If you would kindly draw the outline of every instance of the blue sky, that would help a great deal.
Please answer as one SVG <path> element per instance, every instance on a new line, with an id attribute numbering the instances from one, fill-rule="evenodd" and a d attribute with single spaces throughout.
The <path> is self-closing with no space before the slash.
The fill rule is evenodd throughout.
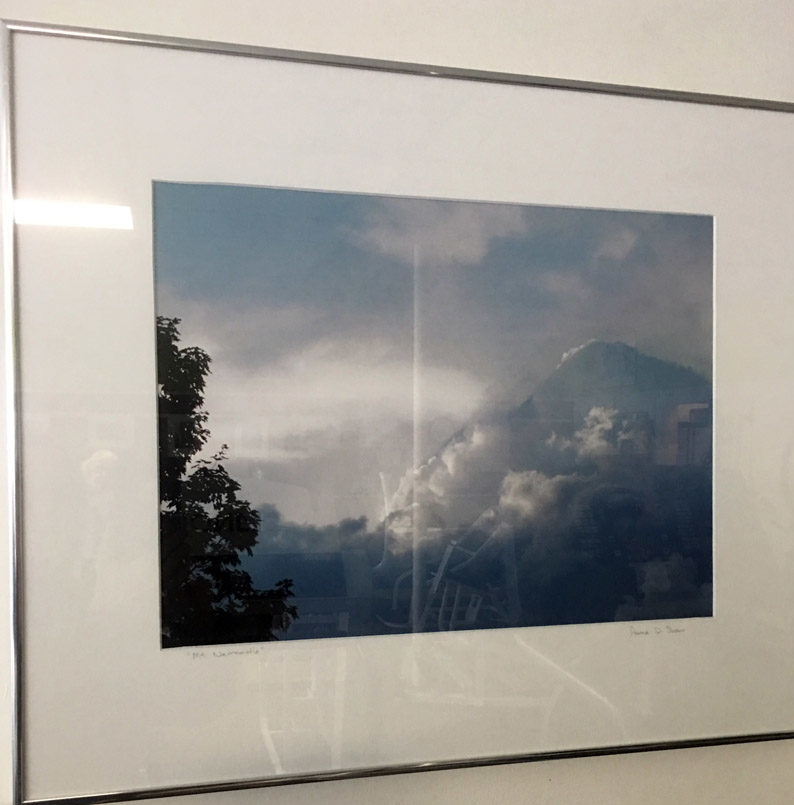
<path id="1" fill-rule="evenodd" d="M 710 217 L 478 203 L 246 187 L 157 182 L 154 188 L 157 312 L 182 318 L 183 343 L 205 347 L 214 361 L 206 396 L 213 441 L 230 444 L 230 466 L 253 504 L 275 503 L 289 519 L 322 523 L 363 513 L 376 518 L 383 492 L 410 464 L 414 412 L 419 412 L 422 438 L 430 446 L 450 435 L 476 411 L 501 398 L 526 394 L 556 366 L 564 352 L 590 339 L 621 340 L 648 353 L 710 373 L 712 345 L 712 222 Z"/>

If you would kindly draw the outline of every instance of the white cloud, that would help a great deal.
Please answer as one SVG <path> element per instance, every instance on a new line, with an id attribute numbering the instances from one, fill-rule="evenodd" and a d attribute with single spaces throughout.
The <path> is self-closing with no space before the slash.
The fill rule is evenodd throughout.
<path id="1" fill-rule="evenodd" d="M 528 227 L 524 211 L 519 206 L 491 204 L 446 204 L 430 200 L 395 199 L 382 202 L 364 230 L 353 234 L 356 241 L 380 254 L 409 263 L 414 260 L 414 249 L 418 251 L 418 260 L 435 265 L 465 265 L 478 263 L 486 254 L 493 238 L 526 233 Z"/>
<path id="2" fill-rule="evenodd" d="M 502 482 L 499 508 L 502 514 L 517 523 L 530 523 L 546 515 L 555 508 L 562 486 L 570 482 L 570 476 L 559 476 L 549 477 L 536 470 L 511 472 L 506 475 Z"/>
<path id="3" fill-rule="evenodd" d="M 229 443 L 231 457 L 272 461 L 315 454 L 321 451 L 322 432 L 357 431 L 363 441 L 383 435 L 384 423 L 399 423 L 411 420 L 414 406 L 413 361 L 401 355 L 387 342 L 371 339 L 365 342 L 320 340 L 268 367 L 242 368 L 230 363 L 214 362 L 212 374 L 208 377 L 205 400 L 214 447 L 222 443 Z M 422 371 L 422 414 L 427 417 L 449 416 L 458 421 L 470 415 L 481 399 L 483 391 L 480 383 L 468 374 L 443 367 L 423 366 Z"/>
<path id="4" fill-rule="evenodd" d="M 585 342 L 564 352 L 557 366 L 558 369 L 560 366 L 586 347 L 595 342 L 595 339 L 591 338 Z"/>
<path id="5" fill-rule="evenodd" d="M 505 426 L 479 423 L 462 437 L 448 444 L 442 451 L 415 470 L 407 472 L 394 496 L 391 511 L 402 511 L 402 536 L 407 539 L 412 526 L 408 512 L 412 510 L 424 521 L 424 525 L 452 528 L 473 522 L 498 500 L 500 484 L 507 470 L 507 460 L 509 449 L 509 433 Z M 400 532 L 400 526 L 393 524 L 392 529 Z"/>
<path id="6" fill-rule="evenodd" d="M 327 314 L 320 310 L 303 306 L 289 306 L 269 307 L 259 301 L 246 305 L 244 301 L 220 299 L 198 301 L 180 297 L 164 284 L 157 288 L 158 314 L 166 316 L 175 316 L 181 319 L 179 327 L 182 346 L 199 346 L 209 354 L 214 361 L 228 360 L 243 364 L 271 362 L 292 339 L 302 343 Z"/>
<path id="7" fill-rule="evenodd" d="M 597 258 L 605 258 L 610 260 L 619 261 L 625 260 L 637 243 L 639 238 L 638 233 L 628 227 L 622 226 L 607 233 L 602 240 L 596 254 Z"/>
<path id="8" fill-rule="evenodd" d="M 591 409 L 586 416 L 582 428 L 575 433 L 573 440 L 580 458 L 597 458 L 602 456 L 614 454 L 617 450 L 609 437 L 612 433 L 615 425 L 615 419 L 618 413 L 616 409 L 607 408 L 598 406 Z"/>

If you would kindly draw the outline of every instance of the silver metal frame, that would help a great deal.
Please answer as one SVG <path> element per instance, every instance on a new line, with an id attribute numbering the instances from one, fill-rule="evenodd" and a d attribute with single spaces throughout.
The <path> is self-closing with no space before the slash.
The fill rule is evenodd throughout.
<path id="1" fill-rule="evenodd" d="M 625 96 L 692 103 L 785 112 L 794 112 L 794 102 L 626 85 L 463 68 L 304 51 L 145 34 L 138 34 L 86 28 L 14 21 L 1 21 L 2 25 L 11 33 L 23 33 L 149 46 L 170 49 L 195 51 L 252 58 L 351 68 L 432 77 Z"/>
<path id="2" fill-rule="evenodd" d="M 683 91 L 391 61 L 350 56 L 83 28 L 14 21 L 0 21 L 0 204 L 5 325 L 6 395 L 7 412 L 6 435 L 9 447 L 6 463 L 9 480 L 7 521 L 9 528 L 12 678 L 9 683 L 12 700 L 12 781 L 14 805 L 55 805 L 59 803 L 91 805 L 195 794 L 206 794 L 298 784 L 493 765 L 502 765 L 589 756 L 598 756 L 790 739 L 794 738 L 794 731 L 612 746 L 584 749 L 383 766 L 132 790 L 34 800 L 24 798 L 24 748 L 22 738 L 24 711 L 22 618 L 23 604 L 21 553 L 22 522 L 20 413 L 18 392 L 21 361 L 18 345 L 17 265 L 13 217 L 14 157 L 13 36 L 17 33 L 127 44 L 319 65 L 492 83 L 751 109 L 794 114 L 794 102 Z"/>

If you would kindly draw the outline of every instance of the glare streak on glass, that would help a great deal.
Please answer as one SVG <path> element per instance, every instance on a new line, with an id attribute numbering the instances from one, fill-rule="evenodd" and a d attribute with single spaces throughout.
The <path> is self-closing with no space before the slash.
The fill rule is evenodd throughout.
<path id="1" fill-rule="evenodd" d="M 14 212 L 15 223 L 21 225 L 31 225 L 132 230 L 134 225 L 130 206 L 92 203 L 66 202 L 29 199 L 15 199 Z"/>

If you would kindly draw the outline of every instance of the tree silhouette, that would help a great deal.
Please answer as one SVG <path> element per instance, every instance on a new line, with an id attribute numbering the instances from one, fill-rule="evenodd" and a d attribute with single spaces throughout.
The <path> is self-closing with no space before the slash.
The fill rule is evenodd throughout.
<path id="1" fill-rule="evenodd" d="M 203 407 L 205 382 L 211 357 L 199 347 L 180 347 L 179 318 L 157 317 L 157 331 L 160 516 L 161 619 L 163 647 L 275 640 L 297 616 L 297 609 L 287 601 L 292 595 L 292 580 L 283 579 L 271 590 L 255 590 L 250 575 L 240 568 L 242 551 L 250 555 L 258 537 L 259 515 L 248 502 L 238 497 L 240 486 L 224 468 L 225 448 L 207 460 L 194 458 L 208 441 L 207 414 Z"/>

